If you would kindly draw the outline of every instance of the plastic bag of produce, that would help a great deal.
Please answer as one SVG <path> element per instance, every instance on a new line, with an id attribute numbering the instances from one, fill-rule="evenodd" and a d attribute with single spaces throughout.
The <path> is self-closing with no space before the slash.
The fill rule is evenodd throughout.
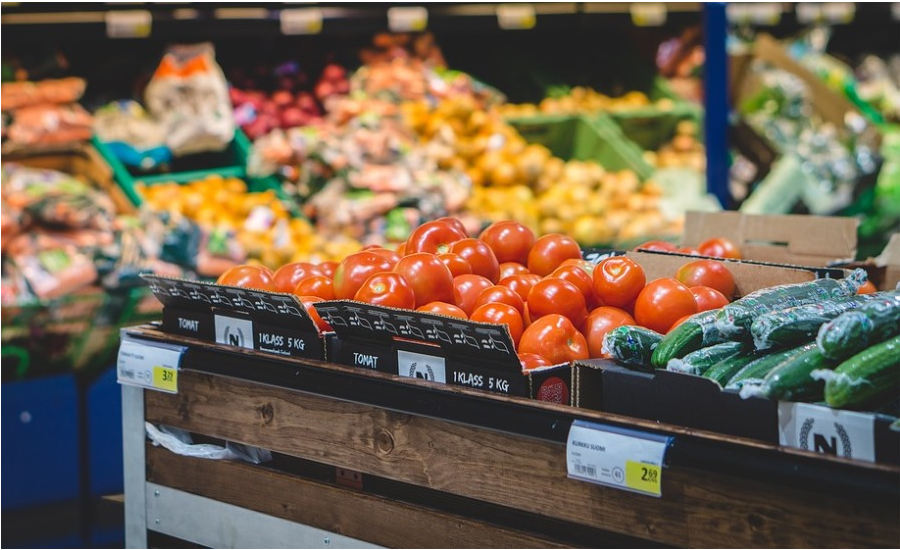
<path id="1" fill-rule="evenodd" d="M 151 114 L 160 122 L 165 132 L 167 145 L 176 156 L 202 152 L 221 151 L 233 140 L 235 127 L 226 79 L 214 56 L 214 49 L 210 43 L 174 46 L 166 53 L 148 85 L 145 94 L 145 101 Z"/>
<path id="2" fill-rule="evenodd" d="M 19 145 L 39 145 L 69 143 L 90 140 L 92 129 L 92 116 L 79 105 L 74 103 L 65 105 L 40 104 L 21 108 L 13 112 L 7 134 L 10 142 Z"/>
<path id="3" fill-rule="evenodd" d="M 76 102 L 82 95 L 87 85 L 82 78 L 70 77 L 69 78 L 45 80 L 37 82 L 26 81 L 22 82 L 4 82 L 0 88 L 0 100 L 4 111 L 42 104 L 62 104 Z"/>
<path id="4" fill-rule="evenodd" d="M 166 144 L 166 138 L 162 127 L 136 102 L 123 100 L 111 103 L 95 111 L 94 134 L 107 145 L 114 155 L 126 165 L 148 170 L 171 160 L 171 153 Z"/>

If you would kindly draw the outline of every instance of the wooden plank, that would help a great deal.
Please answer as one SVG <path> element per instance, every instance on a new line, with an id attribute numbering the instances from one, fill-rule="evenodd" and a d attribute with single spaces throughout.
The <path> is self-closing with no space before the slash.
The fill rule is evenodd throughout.
<path id="1" fill-rule="evenodd" d="M 195 432 L 266 448 L 282 453 L 497 504 L 635 537 L 683 546 L 688 542 L 681 485 L 664 477 L 664 500 L 567 479 L 565 445 L 486 430 L 430 418 L 418 417 L 269 386 L 261 386 L 238 380 L 186 371 L 179 376 L 179 393 L 175 395 L 147 391 L 147 421 L 175 426 Z"/>
<path id="2" fill-rule="evenodd" d="M 566 547 L 556 541 L 466 518 L 404 503 L 357 491 L 350 490 L 239 462 L 204 460 L 179 456 L 164 449 L 147 447 L 148 481 L 357 539 L 388 547 L 405 548 L 556 548 Z"/>

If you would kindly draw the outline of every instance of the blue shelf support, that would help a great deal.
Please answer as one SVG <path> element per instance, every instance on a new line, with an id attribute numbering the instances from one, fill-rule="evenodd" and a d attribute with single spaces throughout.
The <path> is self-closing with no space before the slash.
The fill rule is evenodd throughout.
<path id="1" fill-rule="evenodd" d="M 728 185 L 729 178 L 728 129 L 729 108 L 728 103 L 728 60 L 726 48 L 727 30 L 726 3 L 721 2 L 704 3 L 703 15 L 705 51 L 704 86 L 705 106 L 705 135 L 707 158 L 707 189 L 718 198 L 724 208 L 729 209 L 732 200 Z"/>

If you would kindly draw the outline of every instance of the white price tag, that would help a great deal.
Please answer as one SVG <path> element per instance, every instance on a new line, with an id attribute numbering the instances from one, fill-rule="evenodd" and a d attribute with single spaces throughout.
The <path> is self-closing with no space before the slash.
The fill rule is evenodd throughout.
<path id="1" fill-rule="evenodd" d="M 318 34 L 322 32 L 323 24 L 323 15 L 321 10 L 316 8 L 298 8 L 296 9 L 285 9 L 280 12 L 280 26 L 282 34 L 289 35 L 314 34 Z"/>
<path id="2" fill-rule="evenodd" d="M 823 5 L 821 9 L 825 20 L 831 23 L 839 23 L 846 24 L 852 22 L 855 16 L 855 4 L 852 2 L 828 2 Z"/>
<path id="3" fill-rule="evenodd" d="M 533 6 L 529 4 L 502 4 L 497 7 L 496 11 L 499 27 L 504 30 L 530 29 L 535 27 L 536 23 L 536 14 Z"/>
<path id="4" fill-rule="evenodd" d="M 117 379 L 119 383 L 147 388 L 172 393 L 177 393 L 178 372 L 182 355 L 186 347 L 135 339 L 126 336 L 122 338 L 117 359 Z"/>
<path id="5" fill-rule="evenodd" d="M 777 25 L 780 21 L 782 14 L 782 8 L 780 4 L 767 2 L 760 2 L 747 4 L 750 9 L 750 19 L 753 23 L 761 25 Z"/>
<path id="6" fill-rule="evenodd" d="M 152 16 L 150 12 L 146 10 L 128 10 L 124 11 L 110 11 L 105 13 L 106 33 L 109 38 L 145 38 L 149 36 L 151 32 L 152 22 Z"/>
<path id="7" fill-rule="evenodd" d="M 422 379 L 446 384 L 446 367 L 444 358 L 400 350 L 397 351 L 398 360 L 398 368 L 400 376 Z"/>
<path id="8" fill-rule="evenodd" d="M 223 316 L 221 315 L 215 315 L 215 337 L 217 343 L 222 344 L 250 349 L 254 349 L 254 341 L 253 323 L 249 320 Z"/>
<path id="9" fill-rule="evenodd" d="M 393 32 L 418 32 L 427 29 L 428 13 L 425 7 L 393 7 L 388 10 L 388 23 L 389 29 Z"/>
<path id="10" fill-rule="evenodd" d="M 635 25 L 640 27 L 661 26 L 666 22 L 667 16 L 667 10 L 664 3 L 644 2 L 633 2 L 630 7 L 630 11 L 632 20 Z"/>
<path id="11" fill-rule="evenodd" d="M 892 16 L 894 20 L 900 20 L 900 2 L 893 2 L 891 8 Z"/>
<path id="12" fill-rule="evenodd" d="M 726 10 L 726 17 L 730 23 L 740 25 L 749 23 L 751 19 L 751 16 L 748 4 L 742 3 L 732 3 L 727 3 Z"/>
<path id="13" fill-rule="evenodd" d="M 576 420 L 570 429 L 567 442 L 567 465 L 569 477 L 654 496 L 661 497 L 663 460 L 671 438 Z"/>
<path id="14" fill-rule="evenodd" d="M 821 4 L 813 3 L 805 3 L 801 2 L 795 4 L 796 15 L 798 22 L 805 24 L 816 23 L 822 21 L 824 16 L 822 6 Z"/>
<path id="15" fill-rule="evenodd" d="M 875 462 L 874 417 L 870 414 L 831 409 L 823 406 L 802 403 L 780 402 L 778 411 L 779 421 L 779 445 L 865 461 Z"/>

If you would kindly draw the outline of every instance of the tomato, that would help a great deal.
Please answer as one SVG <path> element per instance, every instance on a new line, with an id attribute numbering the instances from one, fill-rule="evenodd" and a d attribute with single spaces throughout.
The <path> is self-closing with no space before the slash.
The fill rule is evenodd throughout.
<path id="1" fill-rule="evenodd" d="M 398 245 L 395 250 L 400 257 L 404 256 L 406 252 L 406 243 L 404 242 Z"/>
<path id="2" fill-rule="evenodd" d="M 326 261 L 318 264 L 318 266 L 322 274 L 333 279 L 336 269 L 339 264 L 335 261 Z"/>
<path id="3" fill-rule="evenodd" d="M 857 291 L 857 295 L 863 294 L 867 294 L 876 292 L 878 291 L 877 287 L 870 281 L 868 280 L 862 285 L 861 285 Z"/>
<path id="4" fill-rule="evenodd" d="M 318 313 L 312 304 L 323 301 L 325 300 L 316 296 L 299 296 L 298 298 L 318 329 L 320 333 L 332 332 L 333 330 L 329 323 L 324 320 Z"/>
<path id="5" fill-rule="evenodd" d="M 452 244 L 467 237 L 466 233 L 451 225 L 445 222 L 435 221 L 423 223 L 411 233 L 409 238 L 406 243 L 405 254 L 409 254 L 419 252 L 442 253 L 448 252 Z"/>
<path id="6" fill-rule="evenodd" d="M 639 245 L 634 248 L 635 251 L 647 251 L 674 252 L 677 250 L 677 246 L 669 242 L 657 240 L 652 240 Z"/>
<path id="7" fill-rule="evenodd" d="M 550 314 L 535 320 L 523 333 L 517 353 L 532 353 L 542 356 L 553 365 L 579 360 L 587 359 L 589 355 L 587 342 L 571 321 L 562 315 Z"/>
<path id="8" fill-rule="evenodd" d="M 437 257 L 450 271 L 453 277 L 464 274 L 472 274 L 472 269 L 470 263 L 465 259 L 455 253 L 447 252 L 448 253 L 438 254 Z"/>
<path id="9" fill-rule="evenodd" d="M 394 267 L 393 271 L 402 275 L 410 285 L 415 294 L 416 304 L 425 304 L 435 301 L 451 302 L 453 298 L 453 277 L 450 271 L 440 260 L 436 255 L 427 253 L 414 253 L 403 257 Z"/>
<path id="10" fill-rule="evenodd" d="M 419 307 L 415 310 L 420 312 L 431 313 L 468 320 L 468 315 L 460 308 L 452 304 L 438 301 L 434 301 Z"/>
<path id="11" fill-rule="evenodd" d="M 500 273 L 499 263 L 493 252 L 487 244 L 475 238 L 465 238 L 451 245 L 451 252 L 457 254 L 469 262 L 473 274 L 480 275 L 487 278 L 493 282 L 498 282 Z"/>
<path id="12" fill-rule="evenodd" d="M 698 312 L 721 308 L 730 302 L 722 293 L 715 289 L 704 286 L 694 286 L 689 288 L 694 296 L 697 306 Z"/>
<path id="13" fill-rule="evenodd" d="M 570 282 L 559 278 L 545 278 L 535 284 L 528 294 L 527 301 L 530 315 L 533 320 L 551 314 L 559 314 L 569 319 L 579 330 L 588 315 L 583 294 L 579 288 Z"/>
<path id="14" fill-rule="evenodd" d="M 354 296 L 354 300 L 371 304 L 404 309 L 415 309 L 415 294 L 411 286 L 403 276 L 398 273 L 390 272 L 379 272 L 370 276 L 358 290 Z"/>
<path id="15" fill-rule="evenodd" d="M 504 286 L 498 285 L 494 285 L 480 292 L 476 299 L 475 304 L 475 308 L 488 303 L 502 303 L 510 305 L 514 307 L 524 316 L 525 308 L 524 300 L 514 291 Z"/>
<path id="16" fill-rule="evenodd" d="M 622 309 L 608 306 L 602 306 L 591 311 L 587 318 L 583 332 L 588 344 L 590 357 L 609 357 L 609 355 L 601 353 L 603 341 L 606 334 L 613 329 L 625 325 L 635 325 L 636 322 L 632 316 Z"/>
<path id="17" fill-rule="evenodd" d="M 505 286 L 516 292 L 523 300 L 527 300 L 528 293 L 534 285 L 542 279 L 542 277 L 538 275 L 530 273 L 509 276 L 497 282 L 502 286 Z"/>
<path id="18" fill-rule="evenodd" d="M 697 304 L 689 288 L 673 278 L 659 278 L 647 284 L 637 297 L 634 309 L 634 317 L 638 324 L 662 334 L 666 333 L 675 321 L 684 316 L 697 313 Z"/>
<path id="19" fill-rule="evenodd" d="M 475 308 L 475 302 L 480 292 L 493 285 L 490 280 L 482 276 L 474 274 L 464 274 L 453 278 L 454 294 L 454 304 L 470 316 Z"/>
<path id="20" fill-rule="evenodd" d="M 644 287 L 646 280 L 645 273 L 639 264 L 630 258 L 623 256 L 615 256 L 601 261 L 593 271 L 593 289 L 596 296 L 604 305 L 623 308 L 635 299 Z"/>
<path id="21" fill-rule="evenodd" d="M 681 254 L 697 256 L 701 256 L 702 255 L 698 249 L 693 247 L 680 247 L 675 251 Z"/>
<path id="22" fill-rule="evenodd" d="M 524 265 L 528 260 L 528 255 L 535 242 L 535 236 L 531 229 L 516 221 L 507 220 L 493 223 L 481 232 L 479 239 L 485 242 L 494 252 L 499 262 L 515 262 Z"/>
<path id="23" fill-rule="evenodd" d="M 398 263 L 401 257 L 396 251 L 385 248 L 378 245 L 370 245 L 363 248 L 362 250 L 366 251 L 370 251 L 380 255 L 388 260 L 391 264 L 392 268 Z"/>
<path id="24" fill-rule="evenodd" d="M 573 283 L 583 294 L 587 308 L 591 310 L 598 306 L 598 300 L 593 289 L 593 282 L 591 272 L 578 265 L 571 264 L 561 266 L 552 272 L 549 277 L 559 278 Z"/>
<path id="25" fill-rule="evenodd" d="M 685 315 L 674 322 L 668 330 L 667 333 L 672 331 L 673 330 L 679 325 L 691 317 L 693 315 Z"/>
<path id="26" fill-rule="evenodd" d="M 274 274 L 274 291 L 288 293 L 292 292 L 298 283 L 303 279 L 313 275 L 324 275 L 320 267 L 310 262 L 293 262 L 281 266 Z"/>
<path id="27" fill-rule="evenodd" d="M 557 233 L 544 235 L 536 240 L 529 254 L 526 265 L 531 272 L 543 277 L 549 274 L 567 259 L 582 259 L 580 248 L 576 241 L 569 236 Z"/>
<path id="28" fill-rule="evenodd" d="M 472 321 L 493 323 L 496 324 L 505 324 L 508 328 L 510 335 L 515 346 L 518 347 L 521 338 L 524 330 L 524 323 L 521 312 L 513 306 L 502 303 L 488 303 L 477 307 L 469 318 Z"/>
<path id="29" fill-rule="evenodd" d="M 701 255 L 722 258 L 741 259 L 741 255 L 740 250 L 734 242 L 724 238 L 712 238 L 700 243 L 697 247 Z"/>
<path id="30" fill-rule="evenodd" d="M 221 274 L 217 280 L 217 284 L 231 286 L 235 286 L 267 291 L 277 291 L 274 282 L 274 276 L 270 269 L 263 266 L 251 265 L 240 265 L 230 268 Z"/>
<path id="31" fill-rule="evenodd" d="M 733 297 L 735 290 L 734 276 L 723 262 L 714 260 L 696 260 L 685 264 L 676 272 L 675 278 L 680 282 L 689 287 L 704 286 L 716 289 L 728 299 Z"/>
<path id="32" fill-rule="evenodd" d="M 518 355 L 523 372 L 532 370 L 538 368 L 552 365 L 548 360 L 541 356 L 533 353 L 519 353 Z"/>
<path id="33" fill-rule="evenodd" d="M 324 275 L 314 275 L 305 278 L 299 282 L 293 290 L 293 294 L 300 296 L 316 296 L 326 300 L 335 300 L 334 289 L 334 283 L 332 279 Z"/>
<path id="34" fill-rule="evenodd" d="M 442 217 L 435 220 L 435 221 L 445 223 L 453 227 L 463 234 L 463 235 L 468 236 L 468 232 L 463 222 L 459 219 L 455 217 L 451 217 Z"/>
<path id="35" fill-rule="evenodd" d="M 500 280 L 510 276 L 518 274 L 529 273 L 528 268 L 522 264 L 515 262 L 504 262 L 499 265 L 500 270 L 500 274 L 499 276 Z"/>
<path id="36" fill-rule="evenodd" d="M 586 271 L 591 275 L 596 266 L 595 264 L 587 260 L 570 258 L 563 261 L 560 265 L 560 267 L 569 266 L 571 265 L 580 267 Z"/>
<path id="37" fill-rule="evenodd" d="M 335 299 L 353 299 L 357 291 L 368 277 L 376 273 L 390 271 L 392 266 L 388 259 L 373 251 L 367 250 L 348 255 L 339 264 L 334 276 Z"/>

